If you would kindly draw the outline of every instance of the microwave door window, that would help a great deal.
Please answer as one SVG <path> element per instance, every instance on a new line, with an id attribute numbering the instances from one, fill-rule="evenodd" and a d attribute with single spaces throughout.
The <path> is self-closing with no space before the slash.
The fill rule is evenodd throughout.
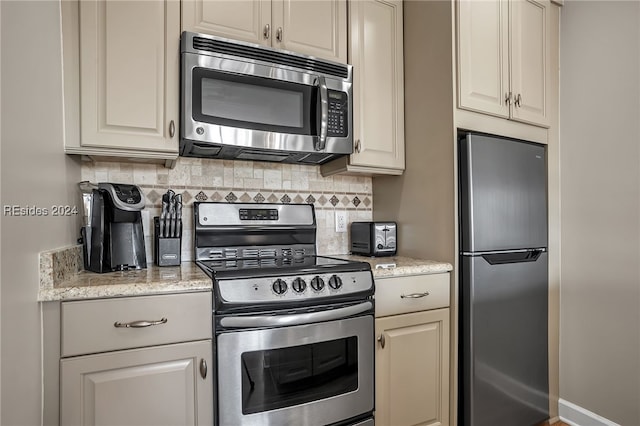
<path id="1" fill-rule="evenodd" d="M 219 125 L 259 130 L 307 135 L 311 134 L 311 107 L 314 87 L 249 76 L 233 75 L 206 70 L 195 80 L 198 84 L 194 91 L 194 116 L 196 120 Z"/>

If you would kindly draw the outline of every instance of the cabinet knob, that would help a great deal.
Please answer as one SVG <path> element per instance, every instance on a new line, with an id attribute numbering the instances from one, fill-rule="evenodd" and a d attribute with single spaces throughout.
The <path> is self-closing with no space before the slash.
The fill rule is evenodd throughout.
<path id="1" fill-rule="evenodd" d="M 508 106 L 509 105 L 512 103 L 512 92 L 507 92 L 509 93 L 505 93 L 505 102 Z"/>
<path id="2" fill-rule="evenodd" d="M 202 378 L 205 379 L 206 379 L 208 371 L 206 360 L 203 358 L 200 363 L 200 373 Z"/>
<path id="3" fill-rule="evenodd" d="M 361 151 L 361 144 L 360 139 L 357 139 L 355 142 L 355 151 L 356 153 L 360 153 Z"/>
<path id="4" fill-rule="evenodd" d="M 270 37 L 270 25 L 268 24 L 267 23 L 264 27 L 263 32 L 263 36 L 265 40 L 268 40 Z"/>
<path id="5" fill-rule="evenodd" d="M 385 347 L 386 341 L 384 335 L 385 334 L 381 334 L 377 339 L 377 340 L 380 344 L 382 349 L 386 348 Z"/>
<path id="6" fill-rule="evenodd" d="M 175 134 L 175 124 L 174 120 L 171 120 L 169 124 L 169 134 L 170 138 L 173 138 Z"/>
<path id="7" fill-rule="evenodd" d="M 276 38 L 277 42 L 282 42 L 283 38 L 283 31 L 282 27 L 278 27 L 276 33 Z"/>
<path id="8" fill-rule="evenodd" d="M 520 107 L 522 99 L 521 94 L 518 94 L 515 99 L 515 101 L 514 103 L 516 107 Z"/>

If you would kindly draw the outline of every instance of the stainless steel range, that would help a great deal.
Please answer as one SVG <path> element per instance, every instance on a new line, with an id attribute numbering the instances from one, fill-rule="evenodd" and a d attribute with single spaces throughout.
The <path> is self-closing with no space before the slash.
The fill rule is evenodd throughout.
<path id="1" fill-rule="evenodd" d="M 316 220 L 313 206 L 304 204 L 252 204 L 194 203 L 196 263 L 213 279 L 213 298 L 214 352 L 216 359 L 216 417 L 218 425 L 373 425 L 374 391 L 374 281 L 369 264 L 316 255 Z"/>

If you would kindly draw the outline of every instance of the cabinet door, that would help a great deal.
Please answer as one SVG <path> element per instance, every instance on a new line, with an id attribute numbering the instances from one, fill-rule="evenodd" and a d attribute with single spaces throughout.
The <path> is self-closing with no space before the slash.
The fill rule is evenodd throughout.
<path id="1" fill-rule="evenodd" d="M 441 309 L 375 319 L 378 341 L 376 355 L 376 426 L 447 425 L 449 420 L 449 309 Z"/>
<path id="2" fill-rule="evenodd" d="M 404 170 L 404 106 L 403 39 L 402 2 L 398 0 L 366 0 L 350 2 L 350 62 L 353 66 L 354 128 L 354 137 L 355 151 L 351 158 L 352 165 Z"/>
<path id="3" fill-rule="evenodd" d="M 80 8 L 81 142 L 81 146 L 178 153 L 179 59 L 180 5 L 174 0 L 158 1 L 91 1 L 80 1 Z"/>
<path id="4" fill-rule="evenodd" d="M 283 49 L 343 63 L 347 63 L 347 0 L 311 0 L 307 1 L 293 0 L 272 0 L 272 13 L 273 35 L 272 46 Z"/>
<path id="5" fill-rule="evenodd" d="M 506 118 L 509 118 L 509 106 L 507 98 L 509 92 L 508 7 L 508 0 L 490 1 L 461 0 L 457 3 L 458 9 L 458 107 L 486 113 Z"/>
<path id="6" fill-rule="evenodd" d="M 512 109 L 512 118 L 517 120 L 534 124 L 549 125 L 549 120 L 547 108 L 547 85 L 546 76 L 550 75 L 548 24 L 549 3 L 544 1 L 532 0 L 511 1 L 511 88 L 514 98 L 514 103 Z"/>
<path id="7" fill-rule="evenodd" d="M 212 366 L 212 341 L 208 340 L 135 350 L 123 351 L 65 359 L 61 360 L 61 425 L 144 425 L 148 426 L 177 425 L 213 425 L 213 392 L 212 373 L 201 368 L 203 361 L 210 370 Z"/>
<path id="8" fill-rule="evenodd" d="M 272 37 L 271 18 L 271 0 L 182 0 L 182 30 L 207 34 L 270 46 Z"/>

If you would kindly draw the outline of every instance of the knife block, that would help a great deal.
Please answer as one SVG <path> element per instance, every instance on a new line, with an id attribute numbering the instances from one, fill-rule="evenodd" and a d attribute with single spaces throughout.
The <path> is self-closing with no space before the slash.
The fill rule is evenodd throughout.
<path id="1" fill-rule="evenodd" d="M 158 266 L 176 266 L 180 265 L 181 259 L 181 237 L 164 237 L 160 235 L 159 217 L 154 217 L 154 263 Z M 179 231 L 179 235 L 182 235 L 182 221 L 180 220 L 177 224 Z"/>

